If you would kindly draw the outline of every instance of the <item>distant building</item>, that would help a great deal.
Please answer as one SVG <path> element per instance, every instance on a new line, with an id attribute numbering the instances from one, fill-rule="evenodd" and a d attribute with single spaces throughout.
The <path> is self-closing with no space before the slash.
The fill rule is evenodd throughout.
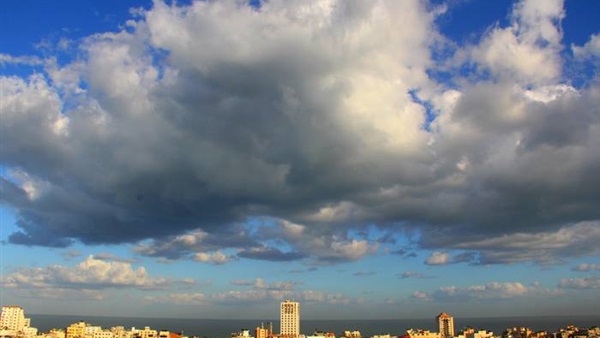
<path id="1" fill-rule="evenodd" d="M 89 325 L 85 322 L 83 321 L 79 321 L 81 322 L 74 323 L 70 325 L 66 328 L 66 338 L 85 338 L 86 334 L 86 329 Z"/>
<path id="2" fill-rule="evenodd" d="M 454 322 L 453 317 L 448 314 L 444 312 L 441 312 L 436 318 L 438 323 L 439 331 L 441 338 L 449 338 L 454 337 Z"/>
<path id="3" fill-rule="evenodd" d="M 335 333 L 316 330 L 312 335 L 309 335 L 305 337 L 307 338 L 336 338 Z"/>
<path id="4" fill-rule="evenodd" d="M 38 334 L 37 338 L 65 338 L 65 334 L 64 330 L 56 329 L 52 329 L 45 333 Z"/>
<path id="5" fill-rule="evenodd" d="M 280 310 L 280 335 L 287 337 L 298 337 L 300 334 L 300 306 L 298 302 L 290 301 L 291 300 L 286 300 L 281 303 Z"/>
<path id="6" fill-rule="evenodd" d="M 255 331 L 255 337 L 258 338 L 267 338 L 271 337 L 273 333 L 272 324 L 273 323 L 269 323 L 268 327 L 265 327 L 264 323 L 261 323 L 261 326 L 256 328 Z"/>
<path id="7" fill-rule="evenodd" d="M 0 315 L 0 337 L 36 338 L 38 332 L 37 328 L 31 327 L 31 320 L 25 317 L 23 308 L 19 306 L 3 306 Z"/>
<path id="8" fill-rule="evenodd" d="M 410 329 L 408 330 L 407 331 L 407 335 L 411 338 L 441 338 L 441 337 L 440 333 L 435 332 L 431 332 L 428 330 L 419 329 L 415 330 L 414 329 Z"/>
<path id="9" fill-rule="evenodd" d="M 24 310 L 19 306 L 3 306 L 2 311 L 0 317 L 0 329 L 8 330 L 11 331 L 22 332 L 24 328 L 30 325 L 29 319 L 24 317 Z"/>
<path id="10" fill-rule="evenodd" d="M 361 332 L 357 330 L 351 331 L 348 330 L 344 332 L 344 337 L 347 338 L 362 338 Z"/>
<path id="11" fill-rule="evenodd" d="M 502 336 L 504 338 L 528 338 L 532 336 L 533 332 L 530 328 L 524 327 L 515 327 L 511 328 L 507 328 L 503 333 Z"/>
<path id="12" fill-rule="evenodd" d="M 493 332 L 485 330 L 476 330 L 470 327 L 467 327 L 454 338 L 493 338 L 494 336 Z"/>
<path id="13" fill-rule="evenodd" d="M 230 337 L 233 338 L 255 338 L 250 335 L 250 330 L 246 329 L 242 329 L 240 332 L 236 332 L 231 334 Z"/>
<path id="14" fill-rule="evenodd" d="M 113 337 L 116 338 L 130 338 L 132 334 L 131 335 L 131 331 L 126 330 L 123 326 L 117 326 L 115 327 L 111 327 L 110 331 L 113 333 Z"/>
<path id="15" fill-rule="evenodd" d="M 138 330 L 132 329 L 134 338 L 157 338 L 158 334 L 157 330 L 154 330 L 149 327 L 146 326 L 143 330 Z"/>

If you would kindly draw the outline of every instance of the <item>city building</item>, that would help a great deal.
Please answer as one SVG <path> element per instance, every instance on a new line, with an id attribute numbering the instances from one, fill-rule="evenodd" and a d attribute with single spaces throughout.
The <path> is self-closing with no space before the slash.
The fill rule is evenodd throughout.
<path id="1" fill-rule="evenodd" d="M 428 330 L 420 329 L 414 330 L 415 329 L 410 329 L 406 331 L 409 338 L 441 338 L 440 333 L 436 332 L 431 332 Z"/>
<path id="2" fill-rule="evenodd" d="M 30 320 L 24 316 L 24 310 L 19 306 L 3 306 L 2 311 L 0 317 L 0 328 L 2 329 L 11 331 L 22 332 L 24 328 L 30 326 Z"/>
<path id="3" fill-rule="evenodd" d="M 255 338 L 250 335 L 250 330 L 246 329 L 242 329 L 241 331 L 233 333 L 231 333 L 230 338 Z"/>
<path id="4" fill-rule="evenodd" d="M 290 301 L 291 300 L 286 300 L 281 303 L 280 310 L 280 335 L 287 337 L 298 337 L 300 334 L 300 306 L 298 302 Z"/>
<path id="5" fill-rule="evenodd" d="M 52 329 L 45 333 L 39 334 L 38 333 L 38 338 L 65 338 L 65 334 L 64 330 L 56 329 Z"/>
<path id="6" fill-rule="evenodd" d="M 454 338 L 493 338 L 494 336 L 493 332 L 485 330 L 475 330 L 475 329 L 471 327 L 467 327 Z"/>
<path id="7" fill-rule="evenodd" d="M 438 323 L 439 331 L 438 331 L 441 337 L 442 338 L 449 338 L 454 337 L 454 321 L 453 317 L 448 314 L 444 312 L 441 312 L 436 318 Z"/>
<path id="8" fill-rule="evenodd" d="M 3 306 L 0 315 L 0 337 L 36 338 L 38 334 L 37 328 L 31 326 L 31 320 L 25 317 L 23 308 L 19 306 Z"/>
<path id="9" fill-rule="evenodd" d="M 85 338 L 86 333 L 86 329 L 88 325 L 86 322 L 82 321 L 69 325 L 66 329 L 66 338 Z"/>
<path id="10" fill-rule="evenodd" d="M 344 333 L 344 337 L 347 338 L 362 338 L 361 332 L 357 330 L 352 331 L 346 330 Z"/>
<path id="11" fill-rule="evenodd" d="M 524 327 L 511 327 L 513 328 L 508 328 L 503 332 L 502 337 L 505 338 L 529 338 L 533 333 L 533 332 L 530 328 Z"/>
<path id="12" fill-rule="evenodd" d="M 273 333 L 272 324 L 273 323 L 269 323 L 268 327 L 266 329 L 264 323 L 261 323 L 261 326 L 256 328 L 255 333 L 255 337 L 258 338 L 267 338 L 271 337 L 272 333 Z"/>
<path id="13" fill-rule="evenodd" d="M 127 330 L 122 326 L 118 326 L 114 327 L 111 327 L 110 331 L 113 333 L 113 337 L 116 338 L 130 338 L 132 334 L 131 333 L 131 332 Z"/>
<path id="14" fill-rule="evenodd" d="M 146 326 L 143 330 L 137 330 L 134 328 L 132 328 L 133 336 L 135 338 L 157 338 L 158 334 L 157 330 L 151 329 L 152 328 Z"/>
<path id="15" fill-rule="evenodd" d="M 316 330 L 315 331 L 312 335 L 307 335 L 306 338 L 336 338 L 335 333 L 331 332 L 328 332 Z"/>

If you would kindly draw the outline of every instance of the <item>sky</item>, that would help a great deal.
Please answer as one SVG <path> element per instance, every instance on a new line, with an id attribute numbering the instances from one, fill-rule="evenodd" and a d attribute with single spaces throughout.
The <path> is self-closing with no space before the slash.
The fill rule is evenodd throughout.
<path id="1" fill-rule="evenodd" d="M 303 319 L 369 319 L 432 318 L 443 310 L 457 317 L 541 315 L 600 315 L 600 22 L 599 0 L 449 0 L 363 1 L 353 0 L 77 1 L 4 0 L 0 2 L 0 303 L 24 306 L 26 313 L 234 319 L 277 319 L 279 302 L 287 298 L 301 302 Z"/>

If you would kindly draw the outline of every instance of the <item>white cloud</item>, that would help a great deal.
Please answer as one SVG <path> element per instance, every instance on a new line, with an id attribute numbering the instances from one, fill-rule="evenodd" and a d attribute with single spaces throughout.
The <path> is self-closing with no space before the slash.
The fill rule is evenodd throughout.
<path id="1" fill-rule="evenodd" d="M 133 268 L 132 263 L 121 261 L 108 261 L 104 259 L 97 259 L 93 256 L 89 256 L 74 267 L 51 265 L 46 267 L 28 268 L 21 268 L 17 271 L 3 277 L 2 281 L 3 287 L 15 288 L 58 289 L 87 289 L 91 290 L 98 289 L 127 287 L 147 289 L 164 288 L 178 281 L 165 278 L 156 278 L 149 275 L 144 267 Z"/>
<path id="2" fill-rule="evenodd" d="M 213 264 L 220 265 L 228 263 L 235 259 L 233 256 L 224 254 L 224 253 L 217 251 L 218 252 L 208 253 L 199 252 L 194 255 L 194 260 L 200 262 Z"/>
<path id="3" fill-rule="evenodd" d="M 8 54 L 0 53 L 0 65 L 9 64 L 16 64 L 25 65 L 36 66 L 45 65 L 46 61 L 34 56 L 13 56 Z"/>
<path id="4" fill-rule="evenodd" d="M 426 301 L 430 301 L 431 300 L 431 296 L 428 293 L 420 291 L 414 291 L 411 297 L 415 299 Z"/>
<path id="5" fill-rule="evenodd" d="M 519 282 L 489 282 L 484 284 L 465 286 L 443 286 L 429 294 L 424 292 L 419 291 L 414 294 L 412 298 L 418 298 L 426 300 L 443 301 L 456 301 L 479 300 L 499 300 L 533 296 L 544 296 L 560 294 L 560 290 L 543 288 L 538 282 L 530 286 L 525 285 Z"/>
<path id="6" fill-rule="evenodd" d="M 449 263 L 450 263 L 450 257 L 448 253 L 444 252 L 438 252 L 436 251 L 431 254 L 425 261 L 426 264 L 431 265 L 445 265 Z"/>
<path id="7" fill-rule="evenodd" d="M 403 279 L 414 278 L 422 279 L 427 278 L 431 278 L 431 277 L 419 272 L 411 271 L 406 271 L 399 274 L 399 277 Z"/>
<path id="8" fill-rule="evenodd" d="M 572 269 L 574 270 L 573 271 L 587 272 L 592 271 L 600 271 L 600 264 L 590 263 L 582 263 Z"/>
<path id="9" fill-rule="evenodd" d="M 87 244 L 134 243 L 136 253 L 170 260 L 187 259 L 221 264 L 234 259 L 223 252 L 235 252 L 239 258 L 285 261 L 301 260 L 317 264 L 356 261 L 378 252 L 378 243 L 364 234 L 372 229 L 395 232 L 402 228 L 422 234 L 415 245 L 434 251 L 461 249 L 481 258 L 481 263 L 551 262 L 598 253 L 580 234 L 599 218 L 597 209 L 600 130 L 596 112 L 600 95 L 596 82 L 576 89 L 561 68 L 563 1 L 522 0 L 513 6 L 508 27 L 492 26 L 477 43 L 468 47 L 448 40 L 439 33 L 436 19 L 447 7 L 432 8 L 420 0 L 371 2 L 276 0 L 262 3 L 260 10 L 236 1 L 201 1 L 179 6 L 156 1 L 150 9 L 140 10 L 121 32 L 101 33 L 61 46 L 77 48 L 69 65 L 48 60 L 38 71 L 38 60 L 2 55 L 3 63 L 31 64 L 38 73 L 30 78 L 0 77 L 1 164 L 10 170 L 19 168 L 26 180 L 2 175 L 3 201 L 17 212 L 18 230 L 8 236 L 9 243 L 62 247 L 78 242 Z M 596 35 L 584 47 L 572 47 L 577 59 L 595 55 Z M 460 50 L 451 60 L 439 60 L 439 45 L 446 42 Z M 257 217 L 277 224 L 271 232 L 254 230 Z M 448 72 L 449 80 L 438 78 L 438 72 Z M 470 67 L 451 70 L 457 62 Z M 457 257 L 446 257 L 444 263 L 459 261 Z M 521 244 L 532 239 L 535 249 Z"/>
<path id="10" fill-rule="evenodd" d="M 531 83 L 535 84 L 546 83 L 556 79 L 561 71 L 561 65 L 559 53 L 561 48 L 562 31 L 558 25 L 564 16 L 563 0 L 551 0 L 547 1 L 531 0 L 522 0 L 514 5 L 510 26 L 506 28 L 497 27 L 491 30 L 479 46 L 475 47 L 473 51 L 473 58 L 491 70 L 494 75 L 500 77 L 508 77 L 527 84 Z"/>
<path id="11" fill-rule="evenodd" d="M 196 305 L 204 303 L 207 301 L 206 295 L 202 293 L 174 293 L 163 296 L 148 296 L 144 297 L 144 300 L 155 303 L 163 303 L 179 305 Z"/>
<path id="12" fill-rule="evenodd" d="M 465 240 L 454 247 L 473 250 L 480 250 L 480 263 L 487 264 L 510 263 L 528 261 L 536 261 L 540 263 L 554 263 L 562 257 L 574 257 L 597 254 L 600 250 L 594 243 L 600 242 L 600 228 L 598 222 L 583 222 L 571 226 L 567 226 L 551 232 L 527 233 L 518 232 L 507 235 L 471 241 Z"/>
<path id="13" fill-rule="evenodd" d="M 590 38 L 585 44 L 585 45 L 580 47 L 574 45 L 571 47 L 576 58 L 585 59 L 589 58 L 600 57 L 600 34 L 593 34 Z"/>
<path id="14" fill-rule="evenodd" d="M 600 289 L 600 276 L 589 276 L 591 277 L 577 278 L 565 278 L 560 280 L 559 285 L 560 288 L 571 289 Z"/>

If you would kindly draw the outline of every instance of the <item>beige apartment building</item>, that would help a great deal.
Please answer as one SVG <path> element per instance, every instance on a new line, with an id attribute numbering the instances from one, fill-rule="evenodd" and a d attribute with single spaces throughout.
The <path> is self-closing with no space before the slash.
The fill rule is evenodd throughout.
<path id="1" fill-rule="evenodd" d="M 439 330 L 439 331 L 441 338 L 449 338 L 454 337 L 454 322 L 453 317 L 448 314 L 444 312 L 442 312 L 436 317 L 438 322 Z"/>
<path id="2" fill-rule="evenodd" d="M 298 337 L 300 334 L 300 307 L 299 303 L 290 300 L 286 300 L 281 303 L 280 310 L 280 335 L 287 337 Z"/>

